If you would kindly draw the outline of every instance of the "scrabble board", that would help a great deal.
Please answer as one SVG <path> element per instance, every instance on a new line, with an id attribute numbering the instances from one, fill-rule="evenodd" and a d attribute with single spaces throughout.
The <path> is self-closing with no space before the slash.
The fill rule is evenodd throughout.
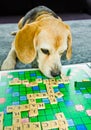
<path id="1" fill-rule="evenodd" d="M 63 77 L 58 76 L 58 77 L 50 79 L 44 76 L 38 69 L 34 69 L 5 71 L 1 71 L 0 74 L 0 130 L 91 130 L 91 69 L 89 66 L 89 62 L 88 64 L 86 63 L 87 64 L 82 64 L 63 66 L 62 70 L 64 74 Z"/>

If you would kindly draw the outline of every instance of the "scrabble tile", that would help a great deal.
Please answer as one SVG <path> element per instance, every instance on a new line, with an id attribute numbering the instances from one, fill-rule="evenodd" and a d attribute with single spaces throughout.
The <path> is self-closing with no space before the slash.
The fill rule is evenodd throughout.
<path id="1" fill-rule="evenodd" d="M 38 108 L 39 109 L 45 109 L 45 104 L 43 103 L 39 103 L 37 104 Z"/>
<path id="2" fill-rule="evenodd" d="M 17 79 L 18 80 L 14 79 L 8 83 L 10 84 L 8 85 L 20 85 L 21 84 L 21 80 Z"/>
<path id="3" fill-rule="evenodd" d="M 36 123 L 31 123 L 32 127 L 32 130 L 41 130 L 41 127 L 40 122 L 34 122 Z"/>
<path id="4" fill-rule="evenodd" d="M 64 83 L 63 82 L 63 80 L 61 79 L 57 79 L 57 83 L 60 84 Z"/>
<path id="5" fill-rule="evenodd" d="M 57 120 L 52 120 L 51 122 L 50 120 L 51 129 L 54 129 L 59 127 L 58 122 Z"/>
<path id="6" fill-rule="evenodd" d="M 21 115 L 20 111 L 14 111 L 13 114 L 13 118 L 20 118 L 21 116 Z"/>
<path id="7" fill-rule="evenodd" d="M 54 94 L 54 90 L 53 89 L 49 89 L 47 90 L 48 94 L 48 95 L 53 94 Z"/>
<path id="8" fill-rule="evenodd" d="M 30 109 L 29 112 L 29 117 L 34 117 L 38 115 L 38 109 Z"/>
<path id="9" fill-rule="evenodd" d="M 51 98 L 49 98 L 51 104 L 57 104 L 57 101 L 55 97 Z"/>
<path id="10" fill-rule="evenodd" d="M 27 94 L 27 99 L 35 98 L 35 95 L 33 94 Z"/>
<path id="11" fill-rule="evenodd" d="M 62 112 L 60 113 L 56 113 L 55 115 L 58 121 L 59 120 L 63 119 L 64 121 L 65 117 L 64 114 Z"/>
<path id="12" fill-rule="evenodd" d="M 32 110 L 30 109 L 38 109 L 37 106 L 37 104 L 35 103 L 30 103 L 29 107 L 31 107 L 28 109 Z"/>
<path id="13" fill-rule="evenodd" d="M 14 127 L 13 130 L 23 130 L 23 127 L 21 123 L 20 124 L 16 124 L 12 127 Z"/>
<path id="14" fill-rule="evenodd" d="M 35 80 L 34 82 L 30 82 L 30 86 L 37 86 L 38 84 Z"/>
<path id="15" fill-rule="evenodd" d="M 3 130 L 3 124 L 0 124 L 0 130 Z"/>
<path id="16" fill-rule="evenodd" d="M 3 125 L 3 119 L 0 119 L 0 125 Z"/>
<path id="17" fill-rule="evenodd" d="M 63 93 L 59 92 L 57 92 L 56 91 L 55 96 L 59 98 L 63 96 Z"/>
<path id="18" fill-rule="evenodd" d="M 30 130 L 31 129 L 32 130 L 32 126 L 30 122 L 28 123 L 24 123 L 23 126 L 23 130 Z"/>
<path id="19" fill-rule="evenodd" d="M 63 129 L 68 128 L 68 125 L 66 121 L 64 120 L 58 120 L 58 124 L 59 128 L 65 128 Z"/>
<path id="20" fill-rule="evenodd" d="M 32 98 L 28 100 L 29 104 L 34 103 L 36 103 L 36 99 L 34 98 Z"/>
<path id="21" fill-rule="evenodd" d="M 13 118 L 13 122 L 14 126 L 16 124 L 21 124 L 22 123 L 21 118 L 17 117 L 18 118 Z"/>
<path id="22" fill-rule="evenodd" d="M 42 97 L 41 93 L 36 93 L 35 96 L 36 100 L 37 99 L 43 98 Z"/>
<path id="23" fill-rule="evenodd" d="M 7 106 L 7 113 L 9 113 L 13 112 L 14 108 L 14 106 Z"/>
<path id="24" fill-rule="evenodd" d="M 16 81 L 12 81 L 14 80 L 10 81 L 9 80 L 9 85 L 16 85 Z"/>
<path id="25" fill-rule="evenodd" d="M 0 112 L 0 119 L 3 119 L 4 117 L 4 113 L 2 112 Z"/>
<path id="26" fill-rule="evenodd" d="M 51 129 L 51 125 L 49 121 L 44 121 L 46 122 L 42 122 L 42 126 L 43 130 L 46 130 Z"/>
<path id="27" fill-rule="evenodd" d="M 42 83 L 42 79 L 41 78 L 37 78 L 39 79 L 36 79 L 37 84 L 40 83 Z"/>
<path id="28" fill-rule="evenodd" d="M 55 78 L 51 78 L 50 80 L 49 78 L 49 82 L 55 82 L 56 81 Z"/>
<path id="29" fill-rule="evenodd" d="M 13 130 L 13 126 L 6 126 L 8 127 L 4 127 L 4 130 Z"/>
<path id="30" fill-rule="evenodd" d="M 21 105 L 18 105 L 13 107 L 13 111 L 21 111 Z"/>
<path id="31" fill-rule="evenodd" d="M 45 84 L 49 83 L 49 80 L 47 79 L 43 79 L 43 83 Z"/>
<path id="32" fill-rule="evenodd" d="M 47 98 L 48 97 L 48 93 L 41 93 L 41 98 Z"/>
<path id="33" fill-rule="evenodd" d="M 22 80 L 21 83 L 25 85 L 30 83 L 29 82 L 28 80 L 27 80 Z"/>
<path id="34" fill-rule="evenodd" d="M 28 104 L 23 104 L 25 105 L 21 105 L 21 111 L 28 111 L 30 109 L 30 105 Z"/>
<path id="35" fill-rule="evenodd" d="M 58 86 L 58 82 L 56 81 L 52 83 L 52 85 L 53 87 Z"/>

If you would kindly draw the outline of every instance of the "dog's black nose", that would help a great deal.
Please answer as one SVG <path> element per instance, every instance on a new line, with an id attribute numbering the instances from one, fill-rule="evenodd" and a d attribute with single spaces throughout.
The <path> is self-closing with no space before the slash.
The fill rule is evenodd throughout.
<path id="1" fill-rule="evenodd" d="M 51 74 L 53 77 L 60 76 L 61 72 L 59 71 L 51 71 Z"/>

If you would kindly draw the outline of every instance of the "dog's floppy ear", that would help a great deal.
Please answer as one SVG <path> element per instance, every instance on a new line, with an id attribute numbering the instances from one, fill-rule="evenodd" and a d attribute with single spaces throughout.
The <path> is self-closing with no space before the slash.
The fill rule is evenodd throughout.
<path id="1" fill-rule="evenodd" d="M 20 29 L 24 26 L 22 26 L 23 17 L 19 20 L 18 24 L 18 28 Z"/>
<path id="2" fill-rule="evenodd" d="M 69 29 L 69 33 L 67 39 L 67 50 L 66 57 L 69 61 L 71 59 L 72 55 L 72 36 L 70 31 L 70 27 Z"/>
<path id="3" fill-rule="evenodd" d="M 21 29 L 17 32 L 15 39 L 15 49 L 17 56 L 21 62 L 22 62 L 26 64 L 30 63 L 34 60 L 36 56 L 35 43 L 35 34 L 37 31 L 36 32 L 37 28 L 37 24 L 35 21 L 34 23 L 28 24 L 27 24 Z"/>

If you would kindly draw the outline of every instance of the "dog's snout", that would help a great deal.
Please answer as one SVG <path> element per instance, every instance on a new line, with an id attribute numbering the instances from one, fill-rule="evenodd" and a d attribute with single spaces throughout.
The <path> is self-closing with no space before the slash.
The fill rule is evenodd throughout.
<path id="1" fill-rule="evenodd" d="M 56 77 L 56 76 L 60 76 L 61 72 L 59 71 L 53 71 L 52 69 L 51 74 L 51 76 Z"/>

